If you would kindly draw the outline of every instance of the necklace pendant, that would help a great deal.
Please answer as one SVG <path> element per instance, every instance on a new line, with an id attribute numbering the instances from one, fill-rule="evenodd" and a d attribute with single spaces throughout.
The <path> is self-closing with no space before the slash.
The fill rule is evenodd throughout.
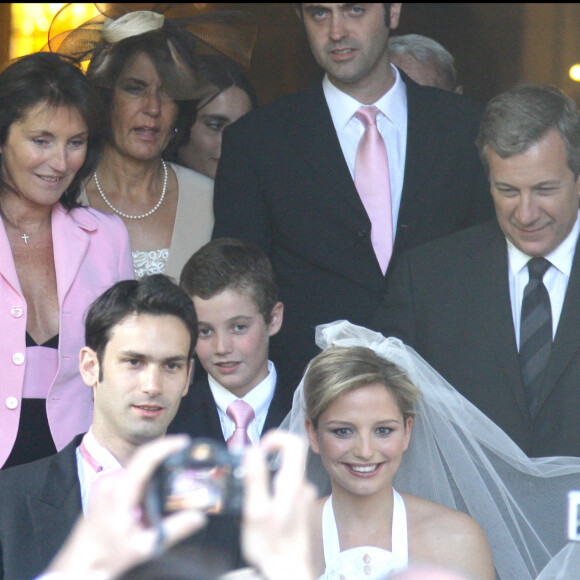
<path id="1" fill-rule="evenodd" d="M 26 245 L 27 245 L 29 237 L 31 237 L 26 234 L 27 233 L 23 233 L 21 237 L 24 241 Z"/>

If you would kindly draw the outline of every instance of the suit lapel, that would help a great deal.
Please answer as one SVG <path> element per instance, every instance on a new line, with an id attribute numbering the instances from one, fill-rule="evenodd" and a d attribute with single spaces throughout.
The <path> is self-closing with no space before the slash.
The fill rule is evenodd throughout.
<path id="1" fill-rule="evenodd" d="M 82 508 L 76 458 L 76 448 L 83 436 L 77 436 L 62 452 L 53 456 L 47 472 L 45 485 L 37 497 L 28 496 L 28 507 L 35 537 L 35 544 L 38 549 L 40 560 L 48 564 L 63 544 L 77 519 L 82 512 Z"/>
<path id="2" fill-rule="evenodd" d="M 203 418 L 204 430 L 208 436 L 221 442 L 225 443 L 218 410 L 209 385 L 207 375 L 206 373 L 200 385 L 202 392 L 202 404 L 204 419 Z"/>
<path id="3" fill-rule="evenodd" d="M 293 121 L 288 128 L 290 143 L 296 143 L 296 151 L 303 156 L 305 162 L 326 184 L 324 188 L 313 184 L 316 195 L 328 196 L 331 200 L 339 196 L 356 212 L 368 218 L 355 186 L 342 151 L 338 138 L 324 95 L 321 83 L 317 83 L 301 93 L 302 99 L 294 101 L 295 111 L 290 117 Z"/>
<path id="4" fill-rule="evenodd" d="M 407 104 L 408 116 L 404 179 L 399 217 L 405 220 L 405 213 L 410 201 L 415 195 L 430 188 L 424 184 L 430 176 L 437 173 L 434 164 L 438 158 L 437 150 L 439 149 L 440 137 L 439 132 L 432 129 L 433 120 L 431 108 L 424 106 L 424 96 L 420 88 L 403 73 L 401 73 L 407 89 Z"/>
<path id="5" fill-rule="evenodd" d="M 270 429 L 278 428 L 286 416 L 287 412 L 285 409 L 284 402 L 285 399 L 283 395 L 282 390 L 277 382 L 274 395 L 270 404 L 264 425 L 261 435 L 262 436 Z"/>
<path id="6" fill-rule="evenodd" d="M 169 428 L 169 433 L 186 433 L 193 438 L 209 438 L 225 443 L 218 412 L 208 381 L 207 373 L 196 359 L 196 368 L 193 382 L 186 396 L 182 401 L 176 417 Z"/>
<path id="7" fill-rule="evenodd" d="M 470 259 L 467 263 L 465 289 L 468 294 L 473 314 L 474 324 L 481 328 L 483 348 L 490 349 L 497 359 L 507 379 L 506 383 L 511 390 L 523 416 L 530 422 L 530 414 L 526 399 L 520 368 L 512 314 L 509 288 L 507 249 L 505 239 L 494 218 L 485 231 L 484 236 L 466 250 Z"/>
<path id="8" fill-rule="evenodd" d="M 580 347 L 580 328 L 577 323 L 580 318 L 580 254 L 577 243 L 571 273 L 567 288 L 563 306 L 552 350 L 548 364 L 544 385 L 538 403 L 538 408 L 545 402 L 556 386 L 558 381 L 571 361 L 577 354 Z"/>
<path id="9" fill-rule="evenodd" d="M 0 219 L 0 274 L 20 296 L 22 293 L 18 278 L 10 245 L 3 222 Z"/>

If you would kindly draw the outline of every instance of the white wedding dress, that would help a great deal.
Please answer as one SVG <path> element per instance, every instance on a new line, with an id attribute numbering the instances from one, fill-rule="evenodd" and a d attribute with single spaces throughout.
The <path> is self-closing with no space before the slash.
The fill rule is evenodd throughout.
<path id="1" fill-rule="evenodd" d="M 421 391 L 409 447 L 394 478 L 394 485 L 400 490 L 470 514 L 483 527 L 489 541 L 499 580 L 568 580 L 580 578 L 580 543 L 567 543 L 566 531 L 568 490 L 580 490 L 580 458 L 564 457 L 528 458 L 503 431 L 458 392 L 411 348 L 394 338 L 386 338 L 379 333 L 351 324 L 346 320 L 316 327 L 316 344 L 323 349 L 333 346 L 365 346 L 400 367 Z M 302 381 L 295 393 L 292 410 L 280 428 L 305 435 L 305 411 Z M 330 482 L 318 455 L 309 452 L 308 476 L 317 485 L 321 496 L 330 493 Z"/>
<path id="2" fill-rule="evenodd" d="M 325 503 L 322 515 L 322 528 L 324 557 L 326 565 L 326 571 L 318 580 L 383 580 L 391 571 L 406 569 L 408 561 L 407 521 L 405 504 L 402 497 L 397 491 L 393 489 L 394 496 L 392 530 L 392 551 L 370 546 L 355 547 L 341 552 L 339 542 L 338 530 L 334 515 L 331 495 Z"/>

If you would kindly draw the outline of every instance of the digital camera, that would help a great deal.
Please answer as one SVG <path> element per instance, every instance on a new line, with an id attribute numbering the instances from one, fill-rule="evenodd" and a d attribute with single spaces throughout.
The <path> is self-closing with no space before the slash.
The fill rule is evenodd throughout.
<path id="1" fill-rule="evenodd" d="M 244 471 L 242 465 L 244 449 L 230 450 L 224 445 L 209 439 L 193 439 L 186 448 L 170 456 L 158 467 L 149 483 L 145 499 L 145 511 L 151 521 L 159 521 L 159 518 L 179 510 L 188 509 L 199 509 L 210 515 L 230 515 L 239 516 L 242 512 L 244 484 Z M 272 475 L 277 469 L 277 456 L 268 457 L 268 469 Z"/>

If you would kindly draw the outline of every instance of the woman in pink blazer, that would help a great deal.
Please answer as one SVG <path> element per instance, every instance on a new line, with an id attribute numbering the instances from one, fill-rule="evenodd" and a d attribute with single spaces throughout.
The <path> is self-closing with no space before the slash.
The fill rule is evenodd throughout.
<path id="1" fill-rule="evenodd" d="M 61 450 L 75 435 L 88 429 L 92 420 L 92 395 L 78 374 L 78 354 L 84 343 L 83 315 L 93 300 L 116 281 L 133 277 L 129 239 L 121 219 L 79 206 L 77 200 L 82 182 L 94 170 L 102 145 L 100 106 L 81 70 L 56 54 L 38 52 L 15 61 L 0 74 L 0 367 L 0 468 L 27 462 Z"/>

